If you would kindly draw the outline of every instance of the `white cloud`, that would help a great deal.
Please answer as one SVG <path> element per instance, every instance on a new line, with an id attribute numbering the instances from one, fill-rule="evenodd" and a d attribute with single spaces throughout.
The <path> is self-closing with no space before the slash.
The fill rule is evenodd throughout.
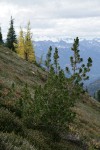
<path id="1" fill-rule="evenodd" d="M 46 0 L 0 0 L 0 9 L 2 13 L 0 17 L 0 21 L 4 35 L 5 37 L 9 26 L 9 22 L 11 14 L 15 19 L 15 27 L 18 32 L 18 28 L 21 24 L 24 28 L 29 20 L 31 21 L 31 26 L 33 33 L 34 36 L 51 36 L 55 37 L 68 36 L 76 37 L 74 36 L 83 36 L 87 37 L 91 36 L 94 37 L 100 36 L 100 30 L 99 32 L 100 24 L 100 0 L 83 0 L 85 1 L 79 0 L 50 0 L 52 1 Z"/>

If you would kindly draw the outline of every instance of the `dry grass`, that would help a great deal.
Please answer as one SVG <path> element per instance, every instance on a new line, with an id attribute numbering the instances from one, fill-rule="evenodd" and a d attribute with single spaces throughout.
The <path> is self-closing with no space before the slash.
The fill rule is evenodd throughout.
<path id="1" fill-rule="evenodd" d="M 25 85 L 26 82 L 29 86 L 30 90 L 31 91 L 36 84 L 43 84 L 45 79 L 46 79 L 46 74 L 42 69 L 38 67 L 34 64 L 32 64 L 19 58 L 17 55 L 17 54 L 14 53 L 10 50 L 6 48 L 2 47 L 0 47 L 0 81 L 4 84 L 9 87 L 13 84 L 11 83 L 15 83 L 18 89 L 23 88 L 21 87 Z"/>
<path id="2" fill-rule="evenodd" d="M 70 126 L 71 131 L 77 134 L 84 139 L 86 139 L 87 143 L 91 145 L 91 144 L 95 145 L 97 140 L 97 142 L 100 147 L 100 103 L 95 101 L 95 100 L 88 96 L 89 95 L 84 95 L 81 100 L 77 103 L 75 109 L 74 107 L 74 111 L 75 111 L 77 115 L 75 121 L 75 123 Z M 93 142 L 94 141 L 96 142 Z"/>

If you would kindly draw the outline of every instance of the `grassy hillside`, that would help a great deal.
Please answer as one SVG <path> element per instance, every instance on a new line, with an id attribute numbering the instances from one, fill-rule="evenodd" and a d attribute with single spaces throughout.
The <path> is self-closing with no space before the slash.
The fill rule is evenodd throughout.
<path id="1" fill-rule="evenodd" d="M 19 111 L 16 106 L 16 102 L 17 100 L 20 96 L 24 86 L 27 82 L 32 97 L 34 97 L 34 89 L 36 84 L 41 84 L 42 86 L 45 82 L 47 74 L 46 72 L 35 64 L 31 64 L 21 59 L 14 53 L 10 50 L 1 46 L 0 49 L 0 150 L 55 150 L 93 150 L 100 149 L 100 103 L 94 101 L 92 98 L 85 94 L 77 103 L 75 107 L 74 106 L 74 110 L 77 114 L 76 118 L 73 124 L 70 124 L 69 128 L 71 130 L 65 133 L 61 133 L 61 139 L 58 141 L 53 141 L 51 135 L 47 131 L 38 129 L 31 126 L 31 128 L 26 125 L 31 123 L 24 120 L 24 121 L 18 117 L 18 111 Z M 13 89 L 15 88 L 16 90 Z"/>

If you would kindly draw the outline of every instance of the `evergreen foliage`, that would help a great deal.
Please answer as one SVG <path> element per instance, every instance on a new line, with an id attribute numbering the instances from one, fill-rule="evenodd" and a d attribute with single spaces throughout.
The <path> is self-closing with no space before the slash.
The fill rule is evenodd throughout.
<path id="1" fill-rule="evenodd" d="M 31 109 L 29 109 L 33 106 L 31 106 L 32 104 L 32 100 L 31 95 L 29 91 L 27 83 L 26 83 L 24 88 L 23 89 L 21 93 L 21 97 L 19 99 L 16 103 L 16 107 L 18 108 L 18 112 L 17 112 L 19 116 L 19 117 L 24 118 L 28 117 L 30 114 L 29 113 Z"/>
<path id="2" fill-rule="evenodd" d="M 52 48 L 50 45 L 48 52 L 46 56 L 45 65 L 46 66 L 48 71 L 50 71 L 51 61 Z"/>
<path id="3" fill-rule="evenodd" d="M 73 56 L 70 57 L 71 67 L 71 72 L 70 70 L 67 66 L 66 69 L 67 72 L 69 72 L 69 70 L 72 74 L 72 76 L 71 76 L 73 79 L 75 84 L 79 84 L 83 86 L 83 82 L 84 80 L 88 80 L 89 78 L 90 77 L 86 74 L 90 71 L 90 67 L 92 66 L 92 59 L 89 57 L 87 61 L 87 62 L 86 66 L 83 62 L 83 57 L 82 59 L 80 55 L 79 51 L 80 53 L 79 46 L 79 38 L 77 37 L 78 38 L 74 39 L 73 47 L 71 49 L 73 52 Z"/>
<path id="4" fill-rule="evenodd" d="M 48 79 L 44 87 L 38 86 L 35 92 L 34 105 L 34 118 L 35 122 L 37 125 L 40 124 L 44 126 L 47 126 L 55 129 L 56 130 L 57 130 L 68 127 L 68 124 L 73 121 L 74 117 L 75 119 L 75 114 L 71 109 L 72 106 L 73 108 L 75 101 L 75 100 L 72 95 L 72 97 L 71 98 L 69 91 L 68 93 L 68 89 L 66 87 L 66 78 L 64 73 L 62 69 L 61 71 L 60 69 L 59 74 L 56 75 L 53 67 L 51 67 L 49 77 L 48 75 Z"/>
<path id="5" fill-rule="evenodd" d="M 53 58 L 54 56 L 54 64 L 55 72 L 57 75 L 59 68 L 60 70 L 58 60 L 59 59 L 58 50 L 56 46 L 55 50 Z"/>
<path id="6" fill-rule="evenodd" d="M 15 35 L 14 24 L 13 26 L 14 22 L 14 20 L 11 16 L 10 27 L 8 31 L 6 42 L 6 46 L 11 49 L 12 49 L 12 51 L 16 52 L 15 48 L 14 43 L 17 43 L 16 34 Z"/>
<path id="7" fill-rule="evenodd" d="M 72 107 L 74 106 L 76 99 L 80 98 L 79 97 L 79 87 L 76 86 L 76 87 L 71 90 L 72 84 L 72 79 L 67 79 L 64 72 L 59 66 L 58 59 L 59 57 L 57 48 L 55 48 L 54 57 L 54 65 L 53 63 L 50 67 L 50 70 L 48 76 L 48 78 L 44 86 L 45 87 L 39 86 L 37 86 L 33 103 L 34 111 L 34 121 L 36 125 L 39 125 L 47 127 L 56 130 L 54 131 L 59 131 L 60 129 L 64 129 L 68 127 L 69 123 L 73 121 L 75 117 L 75 113 L 72 111 Z M 48 56 L 51 56 L 51 52 L 50 55 Z"/>
<path id="8" fill-rule="evenodd" d="M 1 26 L 0 29 L 0 45 L 4 43 L 2 37 Z"/>
<path id="9" fill-rule="evenodd" d="M 71 62 L 71 65 L 73 73 L 71 77 L 70 78 L 66 78 L 64 71 L 60 68 L 58 60 L 59 59 L 58 50 L 56 47 L 55 50 L 53 57 L 54 59 L 54 63 L 51 65 L 50 66 L 50 70 L 46 84 L 42 88 L 41 86 L 37 87 L 36 92 L 35 90 L 34 107 L 34 119 L 36 124 L 41 124 L 45 126 L 49 126 L 58 130 L 65 127 L 66 126 L 67 127 L 70 122 L 72 122 L 75 117 L 75 113 L 72 111 L 72 107 L 75 105 L 75 101 L 78 100 L 83 91 L 83 88 L 80 86 L 84 83 L 81 81 L 87 80 L 89 77 L 85 74 L 88 73 L 90 70 L 91 65 L 92 67 L 92 60 L 89 56 L 86 66 L 83 62 L 83 58 L 80 57 L 79 51 L 78 46 L 79 48 L 79 40 L 80 39 L 76 38 L 73 45 L 72 50 L 74 53 L 74 55 L 70 58 Z M 49 53 L 47 55 L 49 59 L 48 60 L 51 60 L 51 52 L 49 49 Z M 70 68 L 66 68 L 67 73 L 69 69 Z M 47 61 L 49 62 L 50 65 L 50 61 Z"/>

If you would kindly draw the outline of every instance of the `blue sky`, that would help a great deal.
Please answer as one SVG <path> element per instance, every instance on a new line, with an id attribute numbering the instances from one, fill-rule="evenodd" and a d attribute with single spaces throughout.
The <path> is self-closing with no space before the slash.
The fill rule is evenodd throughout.
<path id="1" fill-rule="evenodd" d="M 28 21 L 30 20 L 31 24 L 31 27 L 34 39 L 40 37 L 51 37 L 58 38 L 66 36 L 69 37 L 73 37 L 73 38 L 77 36 L 82 37 L 100 37 L 100 0 L 83 0 L 85 1 L 79 0 L 0 0 L 0 8 L 1 12 L 0 19 L 0 25 L 1 25 L 4 36 L 5 38 L 6 36 L 9 25 L 10 18 L 11 14 L 15 20 L 14 24 L 16 29 L 16 33 L 18 33 L 20 25 L 24 28 L 26 27 Z"/>

